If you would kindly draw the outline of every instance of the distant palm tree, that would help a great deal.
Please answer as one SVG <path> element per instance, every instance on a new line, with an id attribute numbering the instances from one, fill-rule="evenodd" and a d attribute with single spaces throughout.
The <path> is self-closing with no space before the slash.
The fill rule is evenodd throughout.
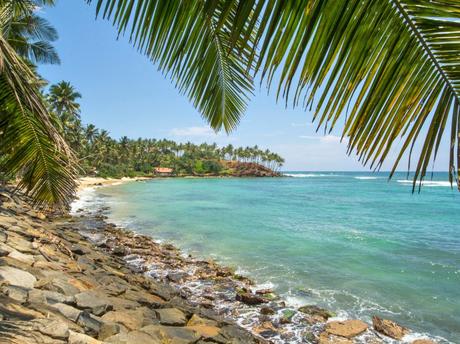
<path id="1" fill-rule="evenodd" d="M 187 0 L 85 0 L 96 5 L 97 13 L 113 22 L 120 34 L 127 33 L 134 46 L 159 65 L 161 70 L 172 78 L 181 92 L 186 94 L 214 129 L 232 130 L 239 122 L 253 89 L 253 78 L 258 72 L 270 87 L 277 79 L 276 96 L 306 108 L 315 107 L 314 119 L 330 133 L 338 123 L 344 123 L 343 138 L 347 138 L 349 153 L 355 152 L 363 163 L 379 169 L 394 144 L 402 139 L 399 154 L 394 164 L 393 172 L 406 152 L 412 154 L 412 148 L 419 137 L 424 134 L 414 180 L 423 180 L 430 161 L 436 158 L 441 140 L 449 122 L 450 162 L 448 167 L 451 183 L 458 170 L 460 163 L 460 36 L 459 32 L 460 6 L 458 0 Z"/>
<path id="2" fill-rule="evenodd" d="M 57 84 L 51 86 L 49 91 L 48 100 L 51 105 L 53 109 L 58 115 L 62 121 L 71 121 L 79 117 L 80 109 L 80 105 L 77 101 L 81 96 L 81 94 L 75 90 L 73 86 L 68 82 L 62 81 Z"/>

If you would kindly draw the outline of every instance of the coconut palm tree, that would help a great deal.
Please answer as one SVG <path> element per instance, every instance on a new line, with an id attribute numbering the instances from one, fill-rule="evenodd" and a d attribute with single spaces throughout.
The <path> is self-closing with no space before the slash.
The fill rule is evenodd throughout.
<path id="1" fill-rule="evenodd" d="M 7 177 L 20 177 L 18 188 L 26 191 L 35 201 L 36 205 L 45 205 L 54 204 L 58 206 L 66 206 L 74 193 L 75 187 L 75 171 L 72 152 L 56 128 L 56 123 L 53 117 L 49 114 L 46 103 L 40 91 L 42 82 L 32 67 L 32 62 L 51 62 L 49 49 L 38 52 L 35 38 L 39 36 L 28 30 L 32 27 L 37 32 L 43 32 L 42 27 L 34 14 L 38 5 L 53 4 L 51 0 L 34 1 L 28 0 L 1 0 L 0 5 L 0 162 L 0 171 Z M 26 18 L 34 18 L 35 24 L 26 29 L 20 23 Z M 49 41 L 51 37 L 42 37 L 42 42 Z"/>
<path id="2" fill-rule="evenodd" d="M 86 0 L 96 4 L 97 14 L 113 22 L 120 34 L 126 33 L 137 48 L 159 65 L 161 70 L 172 78 L 181 92 L 187 95 L 213 128 L 230 131 L 238 124 L 253 89 L 253 79 L 256 74 L 275 90 L 277 97 L 298 106 L 314 109 L 313 119 L 328 132 L 332 132 L 338 123 L 343 123 L 342 137 L 347 139 L 349 154 L 355 153 L 362 162 L 378 170 L 395 143 L 402 140 L 399 154 L 394 163 L 393 173 L 406 152 L 411 155 L 417 141 L 421 143 L 414 181 L 424 179 L 430 161 L 436 158 L 442 137 L 448 135 L 450 162 L 448 167 L 451 183 L 458 170 L 460 163 L 459 137 L 460 129 L 460 47 L 459 38 L 460 6 L 457 0 L 200 0 L 193 1 L 147 0 Z"/>

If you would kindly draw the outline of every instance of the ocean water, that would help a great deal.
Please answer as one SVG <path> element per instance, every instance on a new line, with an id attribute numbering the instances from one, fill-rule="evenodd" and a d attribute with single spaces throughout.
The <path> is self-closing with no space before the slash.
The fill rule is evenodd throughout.
<path id="1" fill-rule="evenodd" d="M 433 180 L 426 181 L 421 193 L 411 193 L 412 186 L 403 174 L 396 175 L 389 183 L 385 173 L 307 172 L 290 172 L 286 178 L 209 179 L 167 179 L 136 182 L 97 189 L 97 199 L 111 206 L 110 220 L 141 233 L 175 244 L 186 252 L 202 257 L 212 257 L 224 264 L 235 267 L 258 282 L 272 287 L 293 306 L 314 303 L 337 312 L 339 316 L 356 317 L 369 321 L 374 314 L 395 320 L 419 333 L 428 333 L 451 342 L 460 343 L 460 192 L 451 189 L 445 174 L 435 173 Z"/>

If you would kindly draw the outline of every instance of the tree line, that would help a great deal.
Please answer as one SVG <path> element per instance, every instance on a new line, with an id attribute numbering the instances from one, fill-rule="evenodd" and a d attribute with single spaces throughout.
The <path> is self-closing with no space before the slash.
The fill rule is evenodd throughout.
<path id="1" fill-rule="evenodd" d="M 55 117 L 61 133 L 75 153 L 81 166 L 80 174 L 108 177 L 119 177 L 152 174 L 154 167 L 166 167 L 173 168 L 175 174 L 184 175 L 209 174 L 225 174 L 225 167 L 221 160 L 257 163 L 275 171 L 279 170 L 284 163 L 284 159 L 279 155 L 268 150 L 262 150 L 257 145 L 253 147 L 234 147 L 230 144 L 223 147 L 208 143 L 194 144 L 190 142 L 180 143 L 166 139 L 131 139 L 125 136 L 119 139 L 112 138 L 107 130 L 96 128 L 94 124 L 83 125 L 80 116 L 80 106 L 77 100 L 82 97 L 69 82 L 62 81 L 56 85 L 52 85 L 45 97 L 49 103 L 50 111 Z"/>

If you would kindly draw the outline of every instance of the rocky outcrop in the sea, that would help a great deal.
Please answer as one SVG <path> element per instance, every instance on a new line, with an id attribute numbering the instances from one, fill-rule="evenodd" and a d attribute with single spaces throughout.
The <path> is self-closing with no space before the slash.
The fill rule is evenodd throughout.
<path id="1" fill-rule="evenodd" d="M 227 175 L 237 177 L 277 177 L 281 175 L 280 173 L 272 170 L 260 164 L 255 163 L 251 162 L 227 161 L 222 161 L 222 165 L 223 165 Z"/>

